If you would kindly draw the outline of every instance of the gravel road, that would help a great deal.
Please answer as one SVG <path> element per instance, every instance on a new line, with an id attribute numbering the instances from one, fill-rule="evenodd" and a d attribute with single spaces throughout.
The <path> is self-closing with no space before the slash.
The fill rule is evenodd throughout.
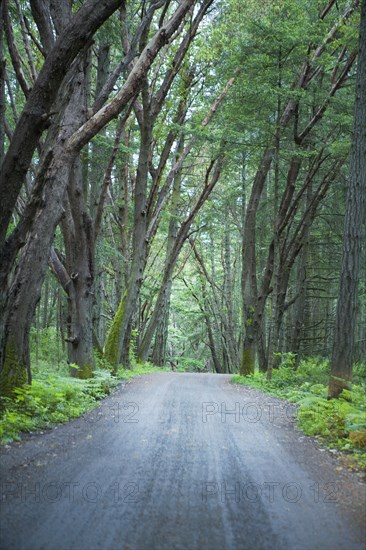
<path id="1" fill-rule="evenodd" d="M 327 451 L 317 449 L 312 440 L 295 429 L 292 405 L 250 389 L 231 384 L 229 375 L 160 373 L 141 376 L 122 386 L 97 409 L 81 418 L 1 449 L 1 525 L 0 546 L 2 550 L 274 550 L 360 550 L 365 548 L 365 485 L 357 475 L 348 471 Z"/>

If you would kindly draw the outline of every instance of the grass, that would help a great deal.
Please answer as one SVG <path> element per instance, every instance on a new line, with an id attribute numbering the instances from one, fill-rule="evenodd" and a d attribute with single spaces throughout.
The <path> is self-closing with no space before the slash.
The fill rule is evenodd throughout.
<path id="1" fill-rule="evenodd" d="M 366 406 L 365 377 L 366 365 L 355 365 L 352 389 L 343 391 L 339 399 L 333 400 L 327 400 L 327 384 L 329 377 L 329 363 L 323 360 L 309 359 L 302 361 L 297 370 L 293 368 L 293 357 L 286 355 L 279 369 L 274 370 L 272 380 L 268 382 L 264 373 L 257 372 L 253 375 L 244 377 L 240 376 L 233 376 L 232 382 L 245 385 L 297 404 L 297 427 L 307 435 L 317 437 L 324 447 L 340 450 L 350 456 L 349 465 L 366 469 Z"/>

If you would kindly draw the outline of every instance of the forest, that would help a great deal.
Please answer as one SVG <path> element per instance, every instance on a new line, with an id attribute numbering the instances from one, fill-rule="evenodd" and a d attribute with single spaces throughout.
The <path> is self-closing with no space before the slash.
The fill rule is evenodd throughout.
<path id="1" fill-rule="evenodd" d="M 0 383 L 4 441 L 12 441 L 19 433 L 80 415 L 113 389 L 119 380 L 150 370 L 204 372 L 233 375 L 233 380 L 295 401 L 304 400 L 303 424 L 314 434 L 333 435 L 333 444 L 360 454 L 366 443 L 365 396 L 366 352 L 366 2 L 362 0 L 1 0 L 0 167 Z M 326 414 L 316 428 L 307 408 L 316 403 Z"/>

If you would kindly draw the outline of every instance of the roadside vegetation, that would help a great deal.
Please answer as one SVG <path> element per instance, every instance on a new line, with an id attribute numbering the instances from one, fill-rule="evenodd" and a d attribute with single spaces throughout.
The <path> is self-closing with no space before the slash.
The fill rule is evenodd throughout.
<path id="1" fill-rule="evenodd" d="M 246 376 L 233 376 L 232 381 L 237 384 L 242 384 L 259 390 L 294 403 L 298 406 L 297 411 L 297 427 L 309 436 L 315 436 L 321 445 L 329 449 L 342 451 L 350 457 L 348 463 L 350 467 L 366 469 L 366 396 L 365 387 L 366 363 L 355 364 L 353 372 L 353 382 L 351 390 L 344 389 L 338 399 L 327 399 L 327 387 L 330 369 L 329 362 L 323 359 L 310 358 L 302 360 L 297 368 L 295 368 L 295 357 L 292 353 L 282 354 L 280 368 L 274 369 L 272 379 L 268 381 L 265 374 L 257 371 L 252 375 Z"/>
<path id="2" fill-rule="evenodd" d="M 137 364 L 133 356 L 131 358 L 131 369 L 119 369 L 116 376 L 112 376 L 112 367 L 103 359 L 97 356 L 96 361 L 96 367 L 93 378 L 85 379 L 80 379 L 70 376 L 70 366 L 64 361 L 58 361 L 59 353 L 57 336 L 51 328 L 36 334 L 36 330 L 32 333 L 33 349 L 31 356 L 34 367 L 32 384 L 14 389 L 14 398 L 0 397 L 0 443 L 6 444 L 21 439 L 22 433 L 29 433 L 46 428 L 54 424 L 66 422 L 86 413 L 98 405 L 100 400 L 111 394 L 116 387 L 124 381 L 142 374 L 163 370 L 148 363 Z"/>
<path id="3" fill-rule="evenodd" d="M 0 443 L 5 444 L 21 440 L 22 434 L 35 432 L 59 423 L 63 423 L 81 416 L 99 405 L 100 400 L 108 396 L 116 389 L 118 385 L 129 379 L 146 373 L 167 371 L 188 372 L 205 372 L 204 361 L 182 357 L 175 357 L 166 368 L 157 367 L 150 363 L 137 361 L 136 356 L 136 348 L 133 344 L 130 349 L 130 369 L 125 369 L 121 365 L 114 376 L 113 366 L 100 354 L 96 353 L 96 366 L 93 378 L 83 379 L 70 375 L 70 368 L 77 369 L 77 364 L 68 364 L 65 360 L 65 356 L 58 333 L 53 327 L 41 330 L 32 329 L 31 338 L 31 358 L 33 378 L 32 384 L 20 387 L 15 389 L 13 399 L 5 396 L 0 397 Z"/>
<path id="4" fill-rule="evenodd" d="M 97 353 L 94 377 L 85 380 L 70 376 L 70 366 L 64 359 L 57 332 L 50 329 L 32 332 L 32 348 L 33 384 L 17 388 L 13 399 L 1 397 L 0 442 L 4 444 L 20 440 L 23 433 L 38 431 L 58 423 L 62 423 L 81 416 L 97 406 L 101 400 L 112 393 L 119 384 L 133 377 L 148 373 L 174 370 L 178 372 L 205 372 L 204 361 L 180 357 L 171 362 L 169 367 L 162 369 L 147 362 L 137 363 L 134 345 L 130 350 L 131 369 L 120 368 L 115 377 L 112 373 L 113 367 Z M 294 403 L 298 406 L 297 413 L 297 426 L 307 435 L 316 437 L 324 447 L 344 452 L 349 458 L 348 463 L 350 467 L 366 469 L 366 394 L 365 390 L 366 364 L 359 363 L 354 366 L 352 390 L 344 390 L 338 400 L 327 400 L 327 386 L 329 378 L 329 361 L 318 358 L 303 359 L 297 368 L 294 353 L 280 354 L 280 367 L 273 370 L 272 380 L 268 381 L 265 373 L 257 371 L 249 376 L 233 375 L 232 382 L 251 387 Z"/>

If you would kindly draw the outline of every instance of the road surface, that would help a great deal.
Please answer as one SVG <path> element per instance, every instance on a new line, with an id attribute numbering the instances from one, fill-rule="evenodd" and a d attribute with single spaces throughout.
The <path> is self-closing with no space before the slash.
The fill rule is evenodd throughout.
<path id="1" fill-rule="evenodd" d="M 365 485 L 356 474 L 351 474 L 327 451 L 318 450 L 312 441 L 295 429 L 292 405 L 253 390 L 231 384 L 229 375 L 160 373 L 135 378 L 104 401 L 99 408 L 81 418 L 2 449 L 1 526 L 0 546 L 2 550 L 274 550 L 360 550 L 365 548 L 363 513 L 365 509 Z"/>

